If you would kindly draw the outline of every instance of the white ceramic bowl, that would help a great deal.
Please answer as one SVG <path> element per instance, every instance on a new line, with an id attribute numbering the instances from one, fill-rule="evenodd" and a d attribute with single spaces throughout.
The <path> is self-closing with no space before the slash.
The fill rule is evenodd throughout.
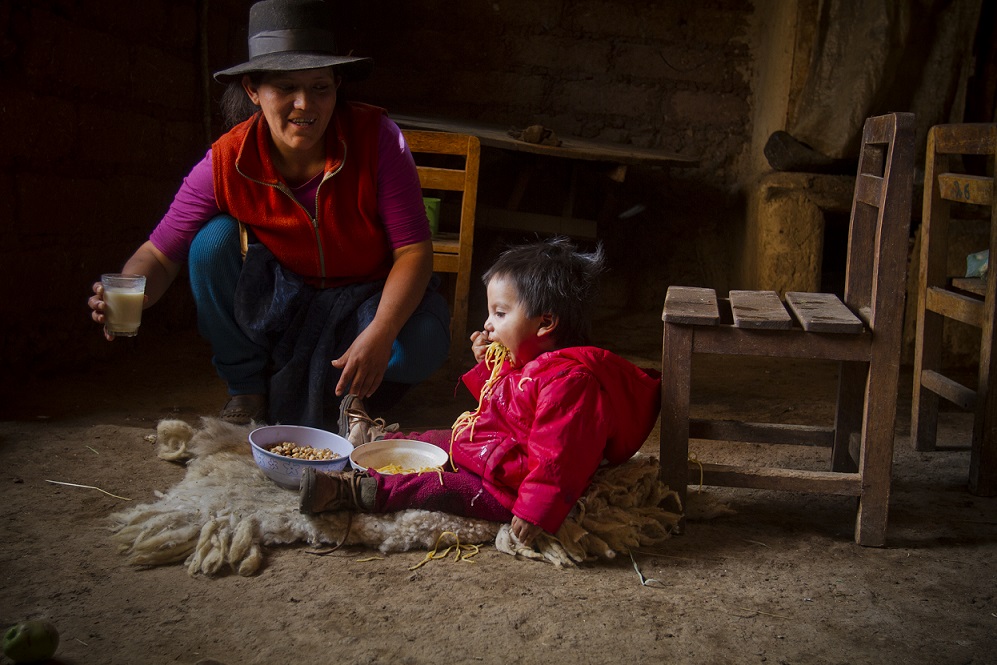
<path id="1" fill-rule="evenodd" d="M 249 440 L 255 462 L 267 477 L 285 489 L 298 490 L 303 472 L 306 467 L 311 467 L 319 471 L 341 471 L 347 467 L 353 447 L 350 442 L 337 434 L 311 427 L 290 425 L 263 426 L 249 433 Z M 324 448 L 329 449 L 339 457 L 329 460 L 314 461 L 295 459 L 269 452 L 268 448 L 282 442 L 290 442 L 319 449 Z"/>
<path id="2" fill-rule="evenodd" d="M 443 466 L 449 459 L 448 453 L 439 447 L 420 441 L 405 439 L 384 439 L 363 444 L 354 449 L 350 455 L 350 462 L 354 469 L 363 470 L 370 468 L 375 470 L 391 465 L 397 465 L 405 469 L 419 470 L 426 468 L 435 468 Z"/>

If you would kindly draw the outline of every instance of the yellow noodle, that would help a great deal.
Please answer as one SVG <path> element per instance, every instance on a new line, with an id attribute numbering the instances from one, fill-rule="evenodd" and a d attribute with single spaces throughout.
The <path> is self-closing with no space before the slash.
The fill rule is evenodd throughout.
<path id="1" fill-rule="evenodd" d="M 378 473 L 389 474 L 421 474 L 427 472 L 434 472 L 438 474 L 440 479 L 440 484 L 443 485 L 442 467 L 423 467 L 418 469 L 408 468 L 402 466 L 398 464 L 389 464 L 375 469 Z"/>
<path id="2" fill-rule="evenodd" d="M 438 537 L 435 545 L 433 549 L 427 553 L 423 560 L 414 566 L 410 567 L 409 570 L 413 571 L 433 560 L 446 558 L 453 549 L 455 556 L 454 561 L 463 561 L 471 563 L 477 563 L 470 558 L 477 555 L 481 548 L 477 545 L 465 543 L 461 543 L 459 536 L 456 532 L 448 531 L 444 531 Z M 440 542 L 447 535 L 452 536 L 456 542 L 455 545 L 448 546 L 443 552 L 439 552 Z"/>
<path id="3" fill-rule="evenodd" d="M 400 465 L 396 464 L 389 464 L 375 469 L 380 473 L 390 474 L 409 473 L 414 473 L 416 470 L 407 470 Z"/>
<path id="4" fill-rule="evenodd" d="M 501 369 L 508 355 L 508 349 L 497 342 L 492 342 L 487 348 L 485 354 L 485 366 L 492 371 L 482 388 L 478 406 L 475 410 L 462 413 L 452 425 L 452 433 L 450 445 L 450 458 L 452 469 L 457 470 L 452 457 L 452 450 L 455 438 L 469 429 L 469 440 L 473 441 L 474 431 L 474 426 L 480 411 L 481 405 L 489 396 L 500 375 Z"/>

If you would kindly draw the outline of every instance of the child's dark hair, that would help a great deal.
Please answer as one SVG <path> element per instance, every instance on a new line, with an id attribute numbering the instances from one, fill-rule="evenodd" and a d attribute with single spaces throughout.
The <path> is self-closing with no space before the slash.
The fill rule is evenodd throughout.
<path id="1" fill-rule="evenodd" d="M 583 345 L 589 342 L 591 321 L 590 310 L 596 292 L 598 279 L 605 269 L 604 251 L 600 243 L 592 253 L 580 252 L 569 238 L 561 236 L 538 242 L 512 247 L 503 252 L 496 261 L 483 275 L 483 281 L 486 285 L 496 276 L 508 277 L 514 284 L 527 316 L 534 317 L 549 313 L 557 317 L 558 324 L 554 334 L 558 343 L 563 346 Z"/>

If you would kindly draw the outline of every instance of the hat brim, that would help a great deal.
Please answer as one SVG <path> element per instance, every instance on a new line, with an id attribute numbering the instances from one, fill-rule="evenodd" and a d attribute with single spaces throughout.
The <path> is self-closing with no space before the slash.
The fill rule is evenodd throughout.
<path id="1" fill-rule="evenodd" d="M 213 76 L 216 81 L 226 84 L 248 73 L 305 70 L 332 66 L 347 80 L 355 81 L 366 79 L 372 70 L 373 62 L 371 58 L 298 52 L 282 52 L 259 56 L 239 65 L 216 72 Z"/>

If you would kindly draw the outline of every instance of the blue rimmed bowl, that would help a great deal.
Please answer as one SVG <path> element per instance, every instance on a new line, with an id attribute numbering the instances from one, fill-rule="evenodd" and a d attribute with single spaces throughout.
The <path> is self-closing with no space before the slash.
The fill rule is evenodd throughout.
<path id="1" fill-rule="evenodd" d="M 249 439 L 254 460 L 265 475 L 280 487 L 294 491 L 299 490 L 300 480 L 305 468 L 310 467 L 320 471 L 342 471 L 348 466 L 353 446 L 348 440 L 336 434 L 316 428 L 291 425 L 275 425 L 261 427 L 250 432 Z M 318 449 L 329 449 L 337 457 L 327 460 L 305 460 L 292 458 L 270 452 L 270 448 L 282 442 L 292 442 L 300 446 L 308 446 Z"/>

